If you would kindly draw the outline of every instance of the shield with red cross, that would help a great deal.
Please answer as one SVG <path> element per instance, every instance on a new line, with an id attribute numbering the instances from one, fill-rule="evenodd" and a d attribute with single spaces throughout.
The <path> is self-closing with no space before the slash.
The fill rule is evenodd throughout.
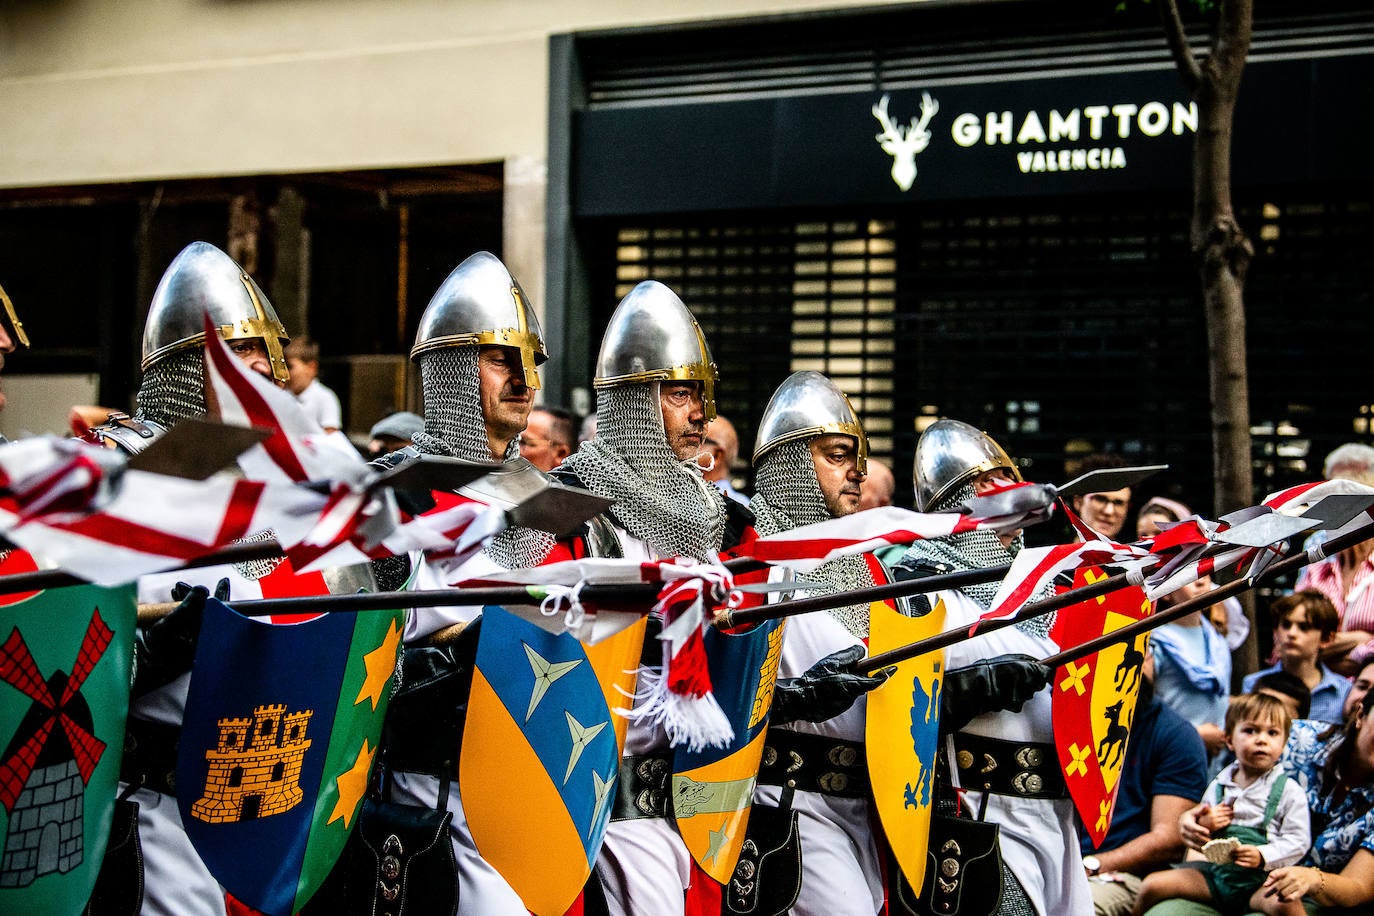
<path id="1" fill-rule="evenodd" d="M 1135 709 L 1148 636 L 1141 634 L 1059 667 L 1054 674 L 1052 706 L 1054 741 L 1069 792 L 1095 846 L 1099 845 L 1108 833 Z M 1066 650 L 1113 631 L 1148 616 L 1154 610 L 1140 587 L 1127 587 L 1059 610 L 1050 636 Z M 1095 566 L 1076 571 L 1073 586 L 1077 588 L 1103 579 L 1107 574 Z"/>

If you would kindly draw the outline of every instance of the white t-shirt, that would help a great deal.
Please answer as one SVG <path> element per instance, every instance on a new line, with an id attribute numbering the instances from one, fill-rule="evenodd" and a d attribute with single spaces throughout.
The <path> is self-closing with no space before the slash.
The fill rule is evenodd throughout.
<path id="1" fill-rule="evenodd" d="M 333 391 L 315 379 L 296 397 L 303 409 L 325 429 L 340 429 L 343 427 L 340 400 Z"/>

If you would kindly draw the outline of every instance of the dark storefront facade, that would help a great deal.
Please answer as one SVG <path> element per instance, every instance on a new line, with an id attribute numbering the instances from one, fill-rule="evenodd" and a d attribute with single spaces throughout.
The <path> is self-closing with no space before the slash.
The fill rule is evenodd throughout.
<path id="1" fill-rule="evenodd" d="M 1111 3 L 941 3 L 723 25 L 556 37 L 552 49 L 548 325 L 561 365 L 552 375 L 558 398 L 587 384 L 600 330 L 618 298 L 643 277 L 670 283 L 702 320 L 723 374 L 717 397 L 747 445 L 769 392 L 792 370 L 814 367 L 840 380 L 864 415 L 876 453 L 893 459 L 902 500 L 910 497 L 909 469 L 917 427 L 938 415 L 979 423 L 1026 461 L 1031 478 L 1059 481 L 1067 453 L 1104 449 L 1173 468 L 1155 487 L 1209 508 L 1210 457 L 1205 334 L 1197 279 L 1188 254 L 1191 148 L 1197 120 L 1168 56 L 1152 7 L 1114 15 Z M 1258 252 L 1246 288 L 1257 489 L 1319 475 L 1322 456 L 1339 442 L 1370 439 L 1363 329 L 1374 273 L 1368 253 L 1374 186 L 1366 163 L 1374 101 L 1374 15 L 1339 4 L 1262 4 L 1237 119 L 1234 162 L 1236 209 Z"/>

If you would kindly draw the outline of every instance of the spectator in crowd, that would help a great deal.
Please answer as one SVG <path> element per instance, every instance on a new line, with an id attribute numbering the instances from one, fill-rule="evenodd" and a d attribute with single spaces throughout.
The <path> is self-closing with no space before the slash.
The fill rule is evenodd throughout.
<path id="1" fill-rule="evenodd" d="M 732 475 L 733 467 L 739 455 L 739 440 L 737 432 L 732 422 L 718 413 L 709 425 L 703 445 L 702 454 L 711 456 L 711 468 L 703 470 L 703 478 L 717 487 L 728 497 L 744 505 L 749 505 L 749 499 L 733 486 Z"/>
<path id="2" fill-rule="evenodd" d="M 1374 656 L 1374 556 L 1374 540 L 1368 540 L 1340 552 L 1335 556 L 1305 567 L 1298 579 L 1294 590 L 1315 589 L 1329 598 L 1336 609 L 1341 621 L 1336 637 L 1324 652 L 1325 662 L 1340 673 L 1351 674 L 1367 659 Z M 1352 443 L 1340 446 L 1328 455 L 1324 463 L 1324 472 L 1328 479 L 1346 479 L 1374 486 L 1374 447 Z"/>
<path id="3" fill-rule="evenodd" d="M 1244 693 L 1259 693 L 1267 695 L 1282 702 L 1288 711 L 1290 719 L 1306 719 L 1311 716 L 1312 704 L 1312 692 L 1300 678 L 1283 670 L 1272 670 L 1255 677 L 1252 686 Z"/>
<path id="4" fill-rule="evenodd" d="M 871 456 L 868 459 L 868 475 L 862 485 L 860 510 L 892 505 L 895 492 L 895 480 L 892 470 L 882 461 Z"/>
<path id="5" fill-rule="evenodd" d="M 1215 778 L 1205 792 L 1206 810 L 1196 818 L 1215 840 L 1231 838 L 1237 843 L 1226 851 L 1211 849 L 1206 857 L 1196 850 L 1189 854 L 1189 867 L 1158 872 L 1146 878 L 1141 888 L 1139 904 L 1142 911 L 1161 900 L 1178 898 L 1216 904 L 1224 912 L 1241 913 L 1267 905 L 1260 887 L 1266 883 L 1266 870 L 1293 865 L 1303 857 L 1311 841 L 1310 819 L 1305 792 L 1296 780 L 1290 780 L 1278 762 L 1290 732 L 1291 719 L 1284 705 L 1270 696 L 1257 694 L 1242 696 L 1231 705 L 1226 718 L 1226 743 L 1237 759 Z"/>
<path id="6" fill-rule="evenodd" d="M 538 469 L 547 472 L 560 464 L 573 450 L 572 442 L 575 425 L 572 412 L 560 407 L 537 406 L 531 410 L 525 430 L 520 436 L 520 454 Z"/>
<path id="7" fill-rule="evenodd" d="M 1209 758 L 1215 758 L 1225 745 L 1225 735 L 1222 729 L 1228 704 L 1232 667 L 1231 652 L 1225 641 L 1200 610 L 1153 630 L 1151 642 L 1155 657 L 1156 693 L 1162 701 L 1194 726 L 1207 749 Z M 1161 599 L 1159 603 L 1162 609 L 1205 594 L 1213 588 L 1209 577 L 1203 577 Z"/>
<path id="8" fill-rule="evenodd" d="M 1207 783 L 1207 756 L 1197 732 L 1184 720 L 1156 698 L 1153 687 L 1153 655 L 1147 649 L 1135 713 L 1118 785 L 1116 804 L 1110 828 L 1100 848 L 1095 853 L 1086 834 L 1082 845 L 1096 916 L 1123 916 L 1131 911 L 1144 877 L 1180 859 L 1185 849 L 1179 829 L 1179 816 L 1202 799 Z"/>
<path id="9" fill-rule="evenodd" d="M 1283 759 L 1286 772 L 1305 788 L 1314 834 L 1310 849 L 1299 864 L 1271 870 L 1261 890 L 1267 913 L 1311 914 L 1368 912 L 1374 901 L 1374 712 L 1374 691 L 1367 693 L 1341 729 L 1310 721 L 1294 721 Z M 1199 851 L 1211 838 L 1211 831 L 1198 819 L 1210 809 L 1209 800 L 1184 813 L 1179 825 L 1186 844 Z M 1214 908 L 1172 899 L 1151 909 L 1148 916 L 1199 916 L 1218 913 Z"/>
<path id="10" fill-rule="evenodd" d="M 1273 623 L 1274 645 L 1278 661 L 1275 665 L 1247 676 L 1242 683 L 1243 692 L 1250 693 L 1261 676 L 1280 671 L 1286 672 L 1300 679 L 1311 692 L 1311 719 L 1333 723 L 1340 723 L 1346 696 L 1350 689 L 1349 679 L 1332 671 L 1321 662 L 1321 653 L 1333 640 L 1340 622 L 1334 605 L 1320 592 L 1305 590 L 1276 599 L 1269 608 Z"/>
<path id="11" fill-rule="evenodd" d="M 579 445 L 594 438 L 597 430 L 597 414 L 593 412 L 585 417 L 580 428 L 578 440 Z"/>
<path id="12" fill-rule="evenodd" d="M 307 413 L 327 432 L 335 432 L 343 427 L 340 402 L 336 394 L 318 380 L 319 364 L 319 345 L 307 336 L 292 339 L 283 352 L 289 374 L 287 386 Z"/>
<path id="13" fill-rule="evenodd" d="M 424 430 L 424 420 L 414 413 L 402 411 L 390 414 L 374 424 L 369 433 L 370 441 L 367 449 L 369 458 L 376 458 L 412 445 L 412 437 L 416 433 Z"/>
<path id="14" fill-rule="evenodd" d="M 1353 679 L 1343 707 L 1342 721 L 1348 723 L 1363 701 L 1364 697 L 1374 685 L 1374 659 L 1367 661 Z"/>
<path id="15" fill-rule="evenodd" d="M 1146 501 L 1137 514 L 1136 527 L 1137 539 L 1141 540 L 1154 537 L 1161 530 L 1161 526 L 1178 522 L 1190 517 L 1195 513 L 1183 503 L 1161 496 L 1155 496 Z M 1228 646 L 1234 651 L 1244 643 L 1250 632 L 1250 622 L 1237 598 L 1231 597 L 1207 609 L 1208 618 L 1227 641 Z"/>
<path id="16" fill-rule="evenodd" d="M 1089 493 L 1072 497 L 1072 508 L 1082 521 L 1095 531 L 1113 540 L 1117 539 L 1123 529 L 1130 505 L 1131 491 L 1128 487 L 1110 491 Z M 1088 456 L 1079 465 L 1079 476 L 1093 471 L 1126 467 L 1128 462 L 1114 454 L 1100 453 Z"/>

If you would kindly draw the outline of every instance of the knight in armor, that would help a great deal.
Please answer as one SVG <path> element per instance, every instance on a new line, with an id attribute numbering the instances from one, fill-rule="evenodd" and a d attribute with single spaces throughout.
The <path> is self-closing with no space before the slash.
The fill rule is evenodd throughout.
<path id="1" fill-rule="evenodd" d="M 153 295 L 142 339 L 142 380 L 133 417 L 117 412 L 91 431 L 94 439 L 133 455 L 144 450 L 180 420 L 203 416 L 208 410 L 204 366 L 204 319 L 206 312 L 233 353 L 254 371 L 282 386 L 289 376 L 282 350 L 290 338 L 269 301 L 255 281 L 232 258 L 210 243 L 196 242 L 187 246 L 170 264 Z"/>
<path id="2" fill-rule="evenodd" d="M 864 752 L 866 691 L 884 682 L 884 675 L 869 677 L 853 667 L 864 654 L 870 624 L 867 603 L 797 616 L 787 621 L 753 817 L 761 817 L 761 806 L 789 808 L 797 812 L 802 861 L 801 884 L 791 912 L 803 916 L 871 916 L 883 907 L 884 889 Z M 775 392 L 760 421 L 753 461 L 756 471 L 756 492 L 751 503 L 759 535 L 764 536 L 858 512 L 867 463 L 867 437 L 846 396 L 820 372 L 794 372 Z M 891 581 L 875 554 L 833 560 L 806 575 L 808 595 L 853 590 Z M 764 897 L 790 899 L 793 889 L 771 887 L 768 866 L 743 859 L 725 893 L 733 912 L 748 909 L 733 900 L 756 873 Z M 844 781 L 831 778 L 838 761 L 844 761 Z M 829 666 L 829 677 L 817 678 L 816 665 Z"/>
<path id="3" fill-rule="evenodd" d="M 548 358 L 534 311 L 517 281 L 495 255 L 481 251 L 462 262 L 437 290 L 422 315 L 412 356 L 421 367 L 425 430 L 413 436 L 413 445 L 377 460 L 382 467 L 396 467 L 429 455 L 493 466 L 487 475 L 450 493 L 407 494 L 408 510 L 421 511 L 472 500 L 507 509 L 550 485 L 544 474 L 519 455 L 519 440 L 540 382 L 537 367 Z M 477 853 L 467 825 L 458 791 L 458 755 L 482 608 L 475 605 L 414 609 L 408 617 L 402 688 L 390 706 L 382 756 L 391 776 L 390 801 L 452 813 L 450 836 L 456 861 L 458 897 L 463 912 L 524 915 L 528 910 L 504 878 Z M 447 576 L 421 560 L 412 580 L 416 589 L 440 589 L 451 581 L 539 564 L 553 544 L 553 537 L 531 529 L 514 528 L 500 534 L 486 550 Z"/>
<path id="4" fill-rule="evenodd" d="M 596 365 L 598 433 L 552 473 L 555 478 L 615 501 L 615 505 L 578 535 L 560 541 L 551 558 L 593 555 L 649 561 L 680 556 L 710 562 L 751 532 L 752 515 L 704 479 L 696 460 L 703 448 L 706 426 L 715 414 L 714 392 L 718 374 L 700 327 L 681 300 L 664 284 L 649 280 L 637 285 L 618 305 L 605 332 Z M 711 881 L 696 867 L 667 810 L 666 784 L 672 757 L 663 727 L 632 715 L 624 748 L 616 804 L 593 875 L 613 916 L 681 916 L 693 883 Z M 657 666 L 656 620 L 650 619 L 645 666 Z M 640 676 L 636 708 L 645 704 L 647 676 Z"/>
<path id="5" fill-rule="evenodd" d="M 121 793 L 138 805 L 137 826 L 142 847 L 143 916 L 224 916 L 226 897 L 188 840 L 178 810 L 175 785 L 176 753 L 204 605 L 212 590 L 222 601 L 231 593 L 238 598 L 302 596 L 376 588 L 366 565 L 297 575 L 285 558 L 203 568 L 191 574 L 181 571 L 140 577 L 137 588 L 140 603 L 180 601 L 175 611 L 136 634 L 136 675 L 131 697 L 125 753 L 121 770 Z M 143 377 L 135 416 L 116 414 L 94 432 L 103 443 L 131 454 L 139 453 L 179 421 L 207 413 L 203 362 L 204 316 L 207 311 L 231 349 L 255 371 L 281 384 L 287 375 L 281 347 L 289 338 L 265 294 L 240 266 L 213 245 L 197 241 L 182 251 L 167 269 L 154 294 L 143 336 Z M 104 869 L 137 881 L 138 862 L 114 861 L 108 853 Z M 259 540 L 272 537 L 269 531 L 254 534 Z"/>
<path id="6" fill-rule="evenodd" d="M 1002 869 L 1001 914 L 1091 914 L 1093 907 L 1075 828 L 1076 817 L 1053 744 L 1049 682 L 1052 672 L 1036 660 L 1060 651 L 1048 635 L 1054 615 L 1047 615 L 955 644 L 946 649 L 947 676 L 943 692 L 940 729 L 952 752 L 941 756 L 955 762 L 947 785 L 962 790 L 962 808 L 1000 826 Z M 991 437 L 966 423 L 942 418 L 925 431 L 917 445 L 914 473 L 918 511 L 945 511 L 1021 478 L 1013 461 Z M 903 578 L 1008 564 L 1022 547 L 1021 537 L 978 531 L 914 543 L 895 570 Z M 940 600 L 945 604 L 945 630 L 967 628 L 988 611 L 998 586 L 995 582 L 925 595 L 913 601 L 918 613 Z"/>

